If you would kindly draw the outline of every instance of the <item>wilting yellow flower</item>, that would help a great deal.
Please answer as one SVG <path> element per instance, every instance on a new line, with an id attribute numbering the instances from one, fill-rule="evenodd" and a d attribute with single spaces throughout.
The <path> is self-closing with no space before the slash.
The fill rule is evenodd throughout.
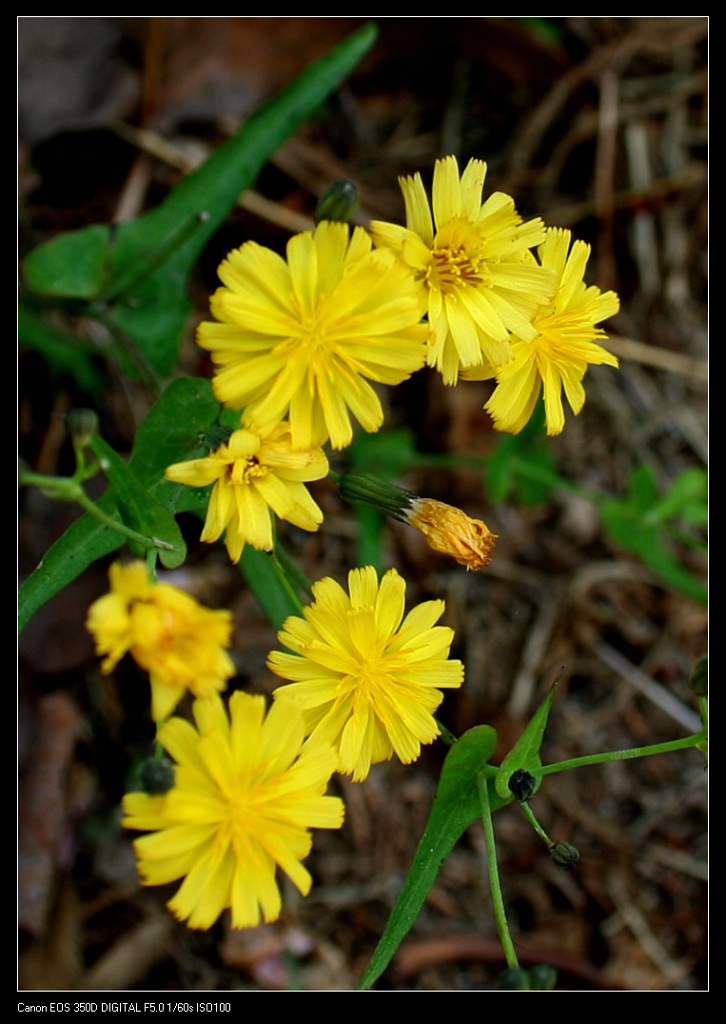
<path id="1" fill-rule="evenodd" d="M 472 519 L 459 509 L 433 499 L 423 498 L 416 498 L 411 503 L 409 511 L 404 514 L 404 520 L 422 533 L 433 550 L 452 556 L 459 564 L 474 570 L 482 569 L 490 563 L 496 537 L 483 521 Z"/>
<path id="2" fill-rule="evenodd" d="M 306 726 L 314 738 L 333 744 L 339 752 L 339 770 L 359 782 L 368 776 L 371 765 L 391 758 L 395 753 L 404 764 L 419 758 L 421 744 L 431 743 L 440 733 L 433 715 L 444 697 L 440 688 L 458 688 L 463 680 L 463 664 L 448 657 L 454 634 L 450 628 L 435 625 L 444 610 L 444 601 L 428 601 L 412 609 L 404 619 L 405 582 L 395 570 L 389 570 L 379 582 L 373 566 L 349 572 L 349 596 L 335 580 L 326 578 L 313 585 L 313 603 L 303 611 L 304 618 L 289 617 L 277 639 L 293 653 L 271 652 L 267 664 L 274 673 L 293 682 L 274 691 L 275 699 L 297 701 L 306 711 Z"/>
<path id="3" fill-rule="evenodd" d="M 229 254 L 217 272 L 223 283 L 211 299 L 211 312 L 221 322 L 200 324 L 197 343 L 211 352 L 218 367 L 213 382 L 216 397 L 229 408 L 246 408 L 245 419 L 251 429 L 265 431 L 289 417 L 293 447 L 306 451 L 330 439 L 333 448 L 342 449 L 352 441 L 351 413 L 368 433 L 378 431 L 384 419 L 381 402 L 369 381 L 397 385 L 425 364 L 427 328 L 420 321 L 424 311 L 419 292 L 408 271 L 387 252 L 373 251 L 370 237 L 358 226 L 351 234 L 347 223 L 322 222 L 315 231 L 298 234 L 287 243 L 287 262 L 272 251 L 251 241 Z"/>
<path id="4" fill-rule="evenodd" d="M 407 228 L 376 220 L 370 224 L 375 244 L 392 249 L 412 271 L 426 304 L 431 332 L 427 362 L 441 373 L 446 384 L 456 384 L 460 368 L 501 365 L 511 358 L 510 331 L 524 338 L 535 337 L 530 325 L 538 301 L 547 300 L 551 278 L 551 272 L 523 259 L 530 248 L 544 239 L 544 227 L 540 218 L 523 223 L 510 196 L 494 192 L 482 205 L 482 191 L 487 168 L 483 161 L 471 159 L 460 177 L 457 159 L 451 155 L 436 162 L 433 177 L 432 200 L 433 216 L 420 175 L 399 179 L 405 203 Z"/>
<path id="5" fill-rule="evenodd" d="M 340 798 L 323 795 L 338 761 L 332 747 L 305 740 L 301 710 L 287 703 L 274 704 L 265 718 L 265 698 L 236 692 L 230 698 L 228 719 L 221 699 L 195 702 L 193 709 L 196 727 L 179 718 L 170 719 L 160 730 L 158 739 L 176 763 L 174 786 L 165 794 L 128 793 L 123 799 L 124 827 L 151 832 L 133 842 L 144 885 L 158 885 L 185 879 L 167 906 L 191 928 L 209 929 L 225 909 L 230 907 L 233 928 L 247 928 L 279 918 L 282 899 L 274 876 L 279 866 L 305 896 L 311 888 L 311 876 L 301 862 L 312 849 L 311 828 L 337 829 L 343 822 L 344 806 Z"/>
<path id="6" fill-rule="evenodd" d="M 97 654 L 105 656 L 101 671 L 109 673 L 126 653 L 130 653 L 139 665 L 150 674 L 153 719 L 158 722 L 166 718 L 188 690 L 197 697 L 208 697 L 225 689 L 227 680 L 235 674 L 233 662 L 224 649 L 230 644 L 233 623 L 230 611 L 205 609 L 190 595 L 169 584 L 151 582 L 143 561 L 128 564 L 114 563 L 110 568 L 111 591 L 92 604 L 85 624 L 94 637 Z"/>
<path id="7" fill-rule="evenodd" d="M 536 333 L 534 338 L 516 338 L 513 343 L 514 358 L 496 372 L 497 386 L 486 406 L 498 430 L 517 433 L 528 423 L 543 389 L 547 433 L 552 436 L 562 432 L 565 421 L 562 397 L 563 391 L 574 413 L 580 413 L 586 398 L 582 381 L 589 364 L 619 365 L 618 358 L 594 341 L 608 337 L 595 323 L 616 315 L 619 308 L 619 297 L 612 291 L 603 293 L 595 286 L 586 286 L 583 279 L 591 247 L 582 241 L 575 241 L 570 250 L 571 234 L 568 230 L 550 228 L 539 252 L 541 263 L 555 274 L 556 288 L 550 301 L 539 308 L 532 325 Z M 483 379 L 476 370 L 462 374 L 466 379 Z"/>
<path id="8" fill-rule="evenodd" d="M 370 507 L 412 526 L 421 532 L 432 549 L 451 556 L 460 564 L 470 569 L 480 569 L 489 564 L 496 537 L 482 521 L 470 518 L 462 510 L 433 499 L 423 498 L 394 484 L 357 470 L 352 470 L 335 478 L 343 497 L 354 504 Z"/>
<path id="9" fill-rule="evenodd" d="M 202 541 L 214 542 L 224 533 L 227 550 L 232 561 L 238 562 L 245 544 L 249 543 L 258 550 L 271 550 L 273 546 L 271 511 L 280 518 L 308 531 L 316 531 L 323 519 L 322 513 L 305 486 L 305 482 L 323 478 L 328 472 L 328 462 L 321 448 L 304 452 L 292 450 L 289 424 L 281 423 L 265 435 L 246 427 L 233 432 L 228 441 L 206 457 L 170 466 L 165 473 L 169 480 L 197 487 L 214 484 L 201 537 Z"/>

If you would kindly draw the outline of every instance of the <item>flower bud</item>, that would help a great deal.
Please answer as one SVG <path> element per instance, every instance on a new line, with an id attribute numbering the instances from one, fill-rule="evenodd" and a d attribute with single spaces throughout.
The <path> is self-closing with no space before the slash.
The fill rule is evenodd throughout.
<path id="1" fill-rule="evenodd" d="M 147 757 L 141 765 L 139 775 L 141 785 L 144 792 L 154 795 L 161 795 L 167 792 L 173 787 L 175 780 L 175 771 L 171 760 L 165 757 Z"/>
<path id="2" fill-rule="evenodd" d="M 520 802 L 528 802 L 534 794 L 536 786 L 536 777 L 529 772 L 523 769 L 517 769 L 511 776 L 508 781 L 508 787 L 516 799 Z"/>
<path id="3" fill-rule="evenodd" d="M 563 842 L 556 842 L 550 847 L 549 852 L 555 865 L 563 870 L 570 871 L 575 867 L 579 860 L 579 852 L 573 845 Z"/>
<path id="4" fill-rule="evenodd" d="M 529 971 L 530 984 L 531 990 L 540 990 L 551 991 L 555 986 L 557 982 L 557 972 L 555 968 L 548 964 L 543 963 L 531 967 Z"/>
<path id="5" fill-rule="evenodd" d="M 501 990 L 529 990 L 531 986 L 528 971 L 521 967 L 510 967 L 500 973 L 498 981 L 498 985 Z"/>
<path id="6" fill-rule="evenodd" d="M 66 424 L 68 432 L 74 444 L 81 447 L 86 447 L 98 432 L 99 424 L 97 413 L 93 410 L 85 408 L 70 409 L 66 414 Z"/>
<path id="7" fill-rule="evenodd" d="M 333 182 L 326 190 L 320 199 L 315 212 L 314 219 L 316 225 L 325 220 L 329 221 L 348 222 L 358 210 L 360 205 L 360 195 L 357 187 L 352 181 L 345 179 L 340 179 Z"/>

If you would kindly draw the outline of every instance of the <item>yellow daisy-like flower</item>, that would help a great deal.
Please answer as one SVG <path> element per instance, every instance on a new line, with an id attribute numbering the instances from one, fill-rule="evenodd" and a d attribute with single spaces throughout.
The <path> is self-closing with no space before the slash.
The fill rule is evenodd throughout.
<path id="1" fill-rule="evenodd" d="M 424 311 L 419 293 L 409 273 L 387 252 L 373 251 L 370 237 L 359 226 L 351 233 L 347 224 L 323 221 L 314 232 L 304 232 L 291 238 L 287 246 L 287 262 L 270 250 L 250 241 L 231 253 L 217 271 L 223 283 L 211 299 L 211 311 L 220 323 L 201 323 L 197 343 L 211 352 L 218 367 L 213 383 L 216 398 L 231 408 L 246 408 L 245 419 L 251 429 L 266 431 L 289 416 L 294 449 L 308 450 L 330 440 L 333 448 L 341 449 L 352 441 L 351 413 L 368 433 L 378 431 L 384 419 L 380 400 L 369 381 L 397 385 L 425 364 L 427 328 L 420 321 Z"/>
<path id="2" fill-rule="evenodd" d="M 246 542 L 259 550 L 271 550 L 273 546 L 271 511 L 280 518 L 308 531 L 316 531 L 324 516 L 304 484 L 325 477 L 328 472 L 328 461 L 321 448 L 303 452 L 293 450 L 289 425 L 281 422 L 265 435 L 247 427 L 232 432 L 228 442 L 206 457 L 167 467 L 166 476 L 169 480 L 197 487 L 214 483 L 201 540 L 214 543 L 224 532 L 227 550 L 232 561 L 238 562 Z"/>
<path id="3" fill-rule="evenodd" d="M 340 798 L 324 795 L 338 759 L 332 747 L 304 740 L 303 717 L 299 709 L 284 703 L 273 705 L 265 717 L 265 698 L 236 692 L 230 698 L 229 719 L 220 698 L 195 702 L 193 709 L 196 727 L 179 718 L 170 719 L 159 731 L 159 740 L 176 763 L 174 786 L 165 794 L 129 793 L 123 799 L 124 827 L 151 832 L 133 841 L 144 885 L 166 884 L 184 878 L 181 886 L 168 905 L 177 917 L 196 929 L 209 929 L 225 909 L 231 908 L 232 927 L 242 929 L 278 919 L 282 900 L 275 876 L 279 866 L 305 896 L 311 888 L 311 876 L 301 862 L 309 853 L 312 845 L 311 828 L 335 829 L 342 824 L 345 809 Z"/>
<path id="4" fill-rule="evenodd" d="M 513 341 L 514 358 L 496 372 L 497 386 L 485 407 L 493 418 L 496 429 L 513 433 L 519 433 L 530 419 L 540 395 L 544 389 L 546 429 L 549 435 L 561 434 L 565 421 L 562 397 L 563 391 L 574 413 L 580 413 L 586 398 L 582 381 L 589 364 L 603 364 L 618 367 L 619 359 L 594 341 L 608 337 L 595 324 L 615 315 L 619 309 L 619 297 L 612 291 L 603 293 L 595 286 L 586 286 L 583 279 L 591 246 L 576 240 L 570 249 L 571 235 L 569 230 L 550 228 L 539 252 L 541 263 L 555 274 L 556 288 L 552 300 L 539 308 L 532 325 L 536 333 L 535 338 L 518 338 Z M 478 378 L 479 374 L 474 371 L 463 374 L 467 379 Z"/>
<path id="5" fill-rule="evenodd" d="M 227 680 L 235 674 L 234 664 L 224 649 L 230 645 L 233 623 L 230 611 L 205 609 L 190 595 L 169 584 L 150 582 L 145 563 L 138 561 L 130 564 L 114 563 L 110 568 L 111 591 L 92 604 L 85 624 L 94 637 L 97 654 L 105 656 L 101 671 L 109 674 L 124 655 L 129 652 L 139 665 L 150 674 L 153 719 L 158 722 L 168 717 L 187 690 L 198 697 L 209 697 L 225 689 Z"/>
<path id="6" fill-rule="evenodd" d="M 313 604 L 304 610 L 304 618 L 288 617 L 277 639 L 293 653 L 271 652 L 267 664 L 274 673 L 293 682 L 274 691 L 275 699 L 297 701 L 306 710 L 306 724 L 313 738 L 333 744 L 339 752 L 339 772 L 353 775 L 353 782 L 367 778 L 371 765 L 391 758 L 395 753 L 404 764 L 419 758 L 421 745 L 431 743 L 440 733 L 433 715 L 444 697 L 439 688 L 458 688 L 463 680 L 463 664 L 448 657 L 454 634 L 450 628 L 435 625 L 444 610 L 444 601 L 426 601 L 404 616 L 405 582 L 395 570 L 389 570 L 379 582 L 373 566 L 349 572 L 349 596 L 335 580 L 326 577 L 313 586 Z"/>
<path id="7" fill-rule="evenodd" d="M 455 156 L 436 161 L 433 177 L 432 200 L 433 216 L 420 175 L 399 179 L 405 203 L 407 228 L 376 220 L 370 225 L 375 245 L 392 249 L 413 273 L 427 308 L 431 334 L 427 362 L 441 373 L 446 384 L 456 384 L 461 368 L 501 365 L 511 358 L 510 333 L 515 332 L 522 337 L 535 337 L 530 325 L 538 301 L 547 300 L 551 278 L 549 271 L 524 259 L 529 249 L 544 239 L 544 227 L 540 218 L 523 223 L 512 198 L 503 193 L 493 193 L 482 205 L 482 191 L 487 168 L 483 161 L 471 159 L 461 176 Z"/>

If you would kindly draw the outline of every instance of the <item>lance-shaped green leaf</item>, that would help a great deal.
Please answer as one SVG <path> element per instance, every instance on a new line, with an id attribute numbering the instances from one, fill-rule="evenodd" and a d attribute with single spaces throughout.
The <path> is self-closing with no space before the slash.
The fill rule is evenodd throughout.
<path id="1" fill-rule="evenodd" d="M 386 968 L 413 924 L 446 858 L 461 835 L 481 814 L 481 805 L 475 777 L 485 769 L 496 748 L 497 734 L 491 726 L 481 725 L 469 730 L 451 748 L 445 760 L 431 812 L 413 863 L 391 914 L 385 930 L 359 985 L 360 990 L 369 988 Z M 511 794 L 504 800 L 491 791 L 492 811 L 511 801 Z"/>
<path id="2" fill-rule="evenodd" d="M 551 707 L 562 676 L 562 670 L 558 675 L 548 693 L 527 725 L 520 738 L 504 759 L 496 777 L 495 786 L 497 794 L 503 798 L 510 796 L 509 781 L 514 772 L 521 770 L 536 775 L 541 766 L 540 750 Z M 541 783 L 541 778 L 537 777 L 535 792 Z"/>
<path id="3" fill-rule="evenodd" d="M 165 508 L 177 513 L 181 502 L 180 487 L 164 479 L 165 468 L 172 463 L 190 459 L 199 452 L 199 434 L 216 422 L 219 415 L 219 405 L 214 397 L 209 381 L 193 378 L 180 378 L 172 382 L 149 412 L 137 432 L 129 465 L 139 483 Z M 95 561 L 122 546 L 126 542 L 120 534 L 86 514 L 76 521 L 48 551 L 39 565 L 24 583 L 19 596 L 19 625 L 21 630 L 37 610 Z M 107 492 L 97 503 L 107 514 L 119 517 L 112 496 Z"/>
<path id="4" fill-rule="evenodd" d="M 161 376 L 170 372 L 176 362 L 182 331 L 191 306 L 184 290 L 190 267 L 242 193 L 254 183 L 263 165 L 349 74 L 374 42 L 378 31 L 372 23 L 357 30 L 324 57 L 312 63 L 287 89 L 244 123 L 237 133 L 174 190 L 158 208 L 114 230 L 96 226 L 55 239 L 33 251 L 25 260 L 25 282 L 38 294 L 103 300 L 106 316 L 136 345 L 150 369 Z"/>

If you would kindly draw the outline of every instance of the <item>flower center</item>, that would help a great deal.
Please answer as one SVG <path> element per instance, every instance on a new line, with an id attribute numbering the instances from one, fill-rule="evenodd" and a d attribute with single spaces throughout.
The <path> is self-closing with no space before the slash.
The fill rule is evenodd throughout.
<path id="1" fill-rule="evenodd" d="M 325 297 L 318 297 L 310 303 L 310 308 L 297 303 L 297 321 L 290 334 L 289 358 L 307 365 L 311 370 L 317 371 L 321 355 L 324 360 L 328 358 L 335 343 L 335 330 L 330 301 Z"/>
<path id="2" fill-rule="evenodd" d="M 268 467 L 261 464 L 257 456 L 252 456 L 242 459 L 236 459 L 227 467 L 227 473 L 230 484 L 238 486 L 251 484 L 254 480 L 259 479 L 267 475 L 269 471 Z"/>
<path id="3" fill-rule="evenodd" d="M 438 290 L 445 294 L 450 294 L 458 288 L 469 286 L 478 287 L 485 283 L 488 277 L 483 240 L 474 226 L 464 219 L 456 219 L 445 225 L 435 236 L 431 253 L 431 260 L 425 274 L 425 279 L 430 288 Z"/>

